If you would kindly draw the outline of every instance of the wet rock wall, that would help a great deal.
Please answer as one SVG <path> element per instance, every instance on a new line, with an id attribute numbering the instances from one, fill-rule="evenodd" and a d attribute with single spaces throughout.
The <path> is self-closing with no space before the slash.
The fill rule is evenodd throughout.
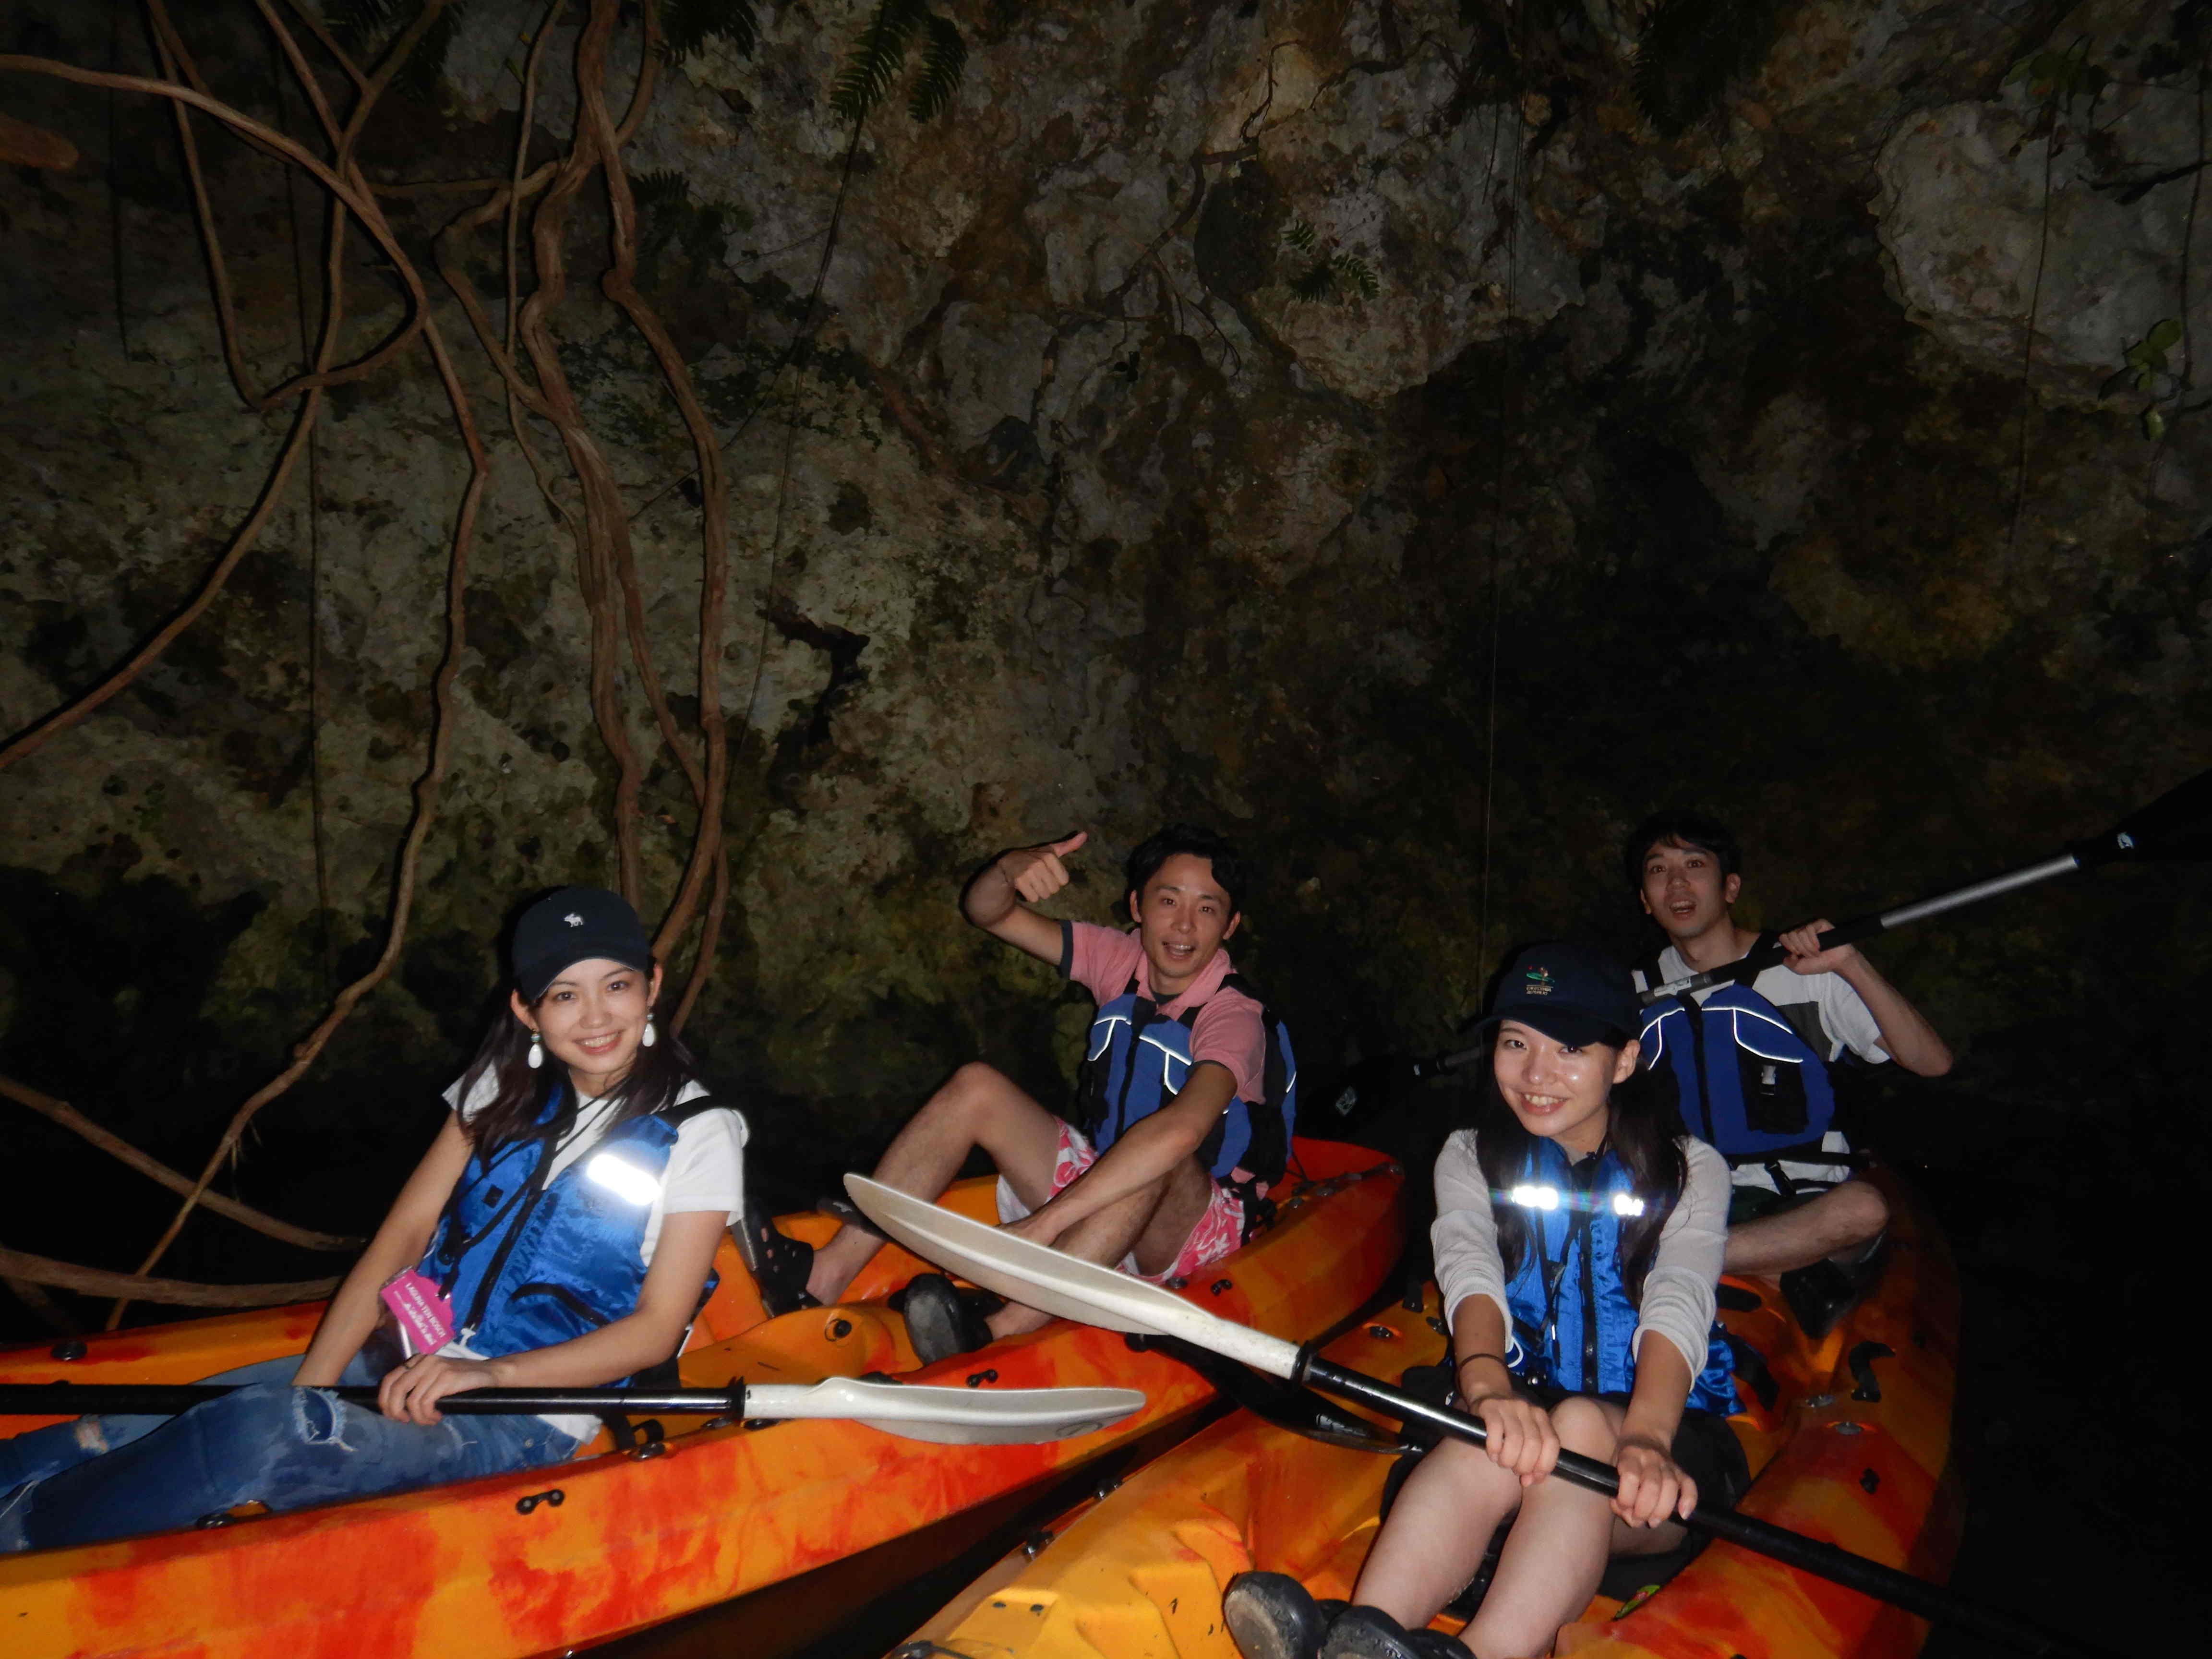
<path id="1" fill-rule="evenodd" d="M 1838 916 L 2047 854 L 2207 763 L 2205 434 L 2195 408 L 2204 25 L 2193 8 L 1809 4 L 1771 12 L 1769 49 L 1671 137 L 1637 103 L 1628 13 L 1389 3 L 952 5 L 971 54 L 952 110 L 917 124 L 894 97 L 851 143 L 826 95 L 866 7 L 763 3 L 752 56 L 713 42 L 668 74 L 628 164 L 661 180 L 641 271 L 728 444 L 733 534 L 720 693 L 731 728 L 733 894 L 716 973 L 690 1029 L 718 1075 L 749 1093 L 786 1196 L 865 1149 L 959 1059 L 982 1053 L 1044 1091 L 1066 1071 L 1081 1012 L 955 919 L 960 879 L 996 847 L 1091 828 L 1075 914 L 1109 915 L 1117 856 L 1164 816 L 1205 817 L 1247 839 L 1267 874 L 1238 952 L 1292 1016 L 1316 1095 L 1360 1054 L 1445 1044 L 1510 940 L 1568 928 L 1639 943 L 1614 843 L 1653 805 L 1698 801 L 1742 826 L 1755 917 Z M 0 778 L 0 1066 L 183 1166 L 375 951 L 429 717 L 447 540 L 467 465 L 420 353 L 332 396 L 311 459 L 223 598 L 131 690 Z M 23 727 L 100 678 L 190 593 L 255 496 L 290 414 L 248 412 L 228 380 L 166 109 L 10 74 L 4 107 L 76 143 L 81 165 L 0 177 L 0 726 Z M 436 191 L 386 198 L 476 395 L 494 460 L 471 574 L 453 763 L 401 964 L 248 1145 L 237 1190 L 288 1215 L 366 1223 L 414 1152 L 483 1012 L 500 916 L 528 888 L 613 877 L 611 769 L 592 718 L 574 551 L 508 434 L 494 376 L 434 269 L 429 238 L 475 197 Z M 2065 1133 L 2116 1040 L 2154 1091 L 2188 1086 L 2173 1017 L 2205 988 L 2206 885 L 2187 872 L 2130 872 L 1899 938 L 1880 954 L 1968 1055 L 1938 1115 L 1961 1139 Z M 684 431 L 639 339 L 596 290 L 606 221 L 596 198 L 575 219 L 560 353 L 632 508 L 648 638 L 679 715 L 696 714 L 697 516 Z M 394 100 L 365 151 L 374 179 L 502 177 L 514 157 L 526 8 L 482 0 L 463 9 L 435 79 Z M 274 380 L 315 322 L 319 195 L 260 154 L 204 139 L 253 370 Z M 218 94 L 304 131 L 247 7 L 196 8 L 188 27 Z M 690 841 L 691 799 L 638 700 L 649 899 L 666 902 Z M 145 70 L 147 43 L 69 7 L 21 5 L 9 50 Z M 58 1213 L 23 1247 L 116 1264 L 159 1224 Z M 568 142 L 574 20 L 556 26 L 534 106 L 533 160 Z M 348 289 L 356 350 L 398 320 L 399 290 L 358 241 Z M 19 1121 L 60 1186 L 108 1192 L 130 1177 Z M 172 1266 L 222 1277 L 237 1243 L 198 1223 Z M 470 276 L 496 298 L 496 233 L 467 242 Z"/>

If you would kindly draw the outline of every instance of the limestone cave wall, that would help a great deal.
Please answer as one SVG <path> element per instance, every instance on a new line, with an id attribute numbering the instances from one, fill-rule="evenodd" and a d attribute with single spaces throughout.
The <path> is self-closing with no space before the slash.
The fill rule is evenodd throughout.
<path id="1" fill-rule="evenodd" d="M 1634 9 L 1444 0 L 950 0 L 969 55 L 951 108 L 918 122 L 900 88 L 854 132 L 829 94 L 874 8 L 860 0 L 760 0 L 753 50 L 718 36 L 670 63 L 625 157 L 644 200 L 639 280 L 690 366 L 728 459 L 730 605 L 719 649 L 732 890 L 714 970 L 688 1028 L 717 1075 L 754 1099 L 765 1170 L 786 1197 L 865 1148 L 958 1060 L 982 1054 L 1044 1091 L 1066 1069 L 1081 1012 L 955 917 L 958 884 L 994 848 L 1089 828 L 1074 914 L 1109 915 L 1119 854 L 1164 817 L 1206 818 L 1249 842 L 1266 874 L 1237 953 L 1293 1018 L 1316 1110 L 1358 1056 L 1445 1045 L 1511 940 L 1567 929 L 1638 942 L 1615 843 L 1654 805 L 1698 802 L 1741 825 L 1756 917 L 1839 916 L 2044 854 L 2207 764 L 2212 515 L 2194 348 L 2205 339 L 2203 8 L 2112 0 L 2015 11 L 1929 0 L 1705 8 L 1744 40 L 1643 54 Z M 0 1067 L 185 1169 L 384 943 L 397 855 L 428 750 L 450 538 L 469 464 L 422 352 L 328 392 L 312 448 L 219 600 L 112 702 L 0 773 Z M 368 130 L 362 165 L 426 283 L 489 446 L 445 779 L 398 966 L 257 1127 L 227 1188 L 316 1225 L 368 1221 L 422 1139 L 483 1013 L 500 918 L 530 888 L 615 878 L 614 795 L 572 533 L 533 479 L 431 239 L 512 167 L 535 3 L 471 0 Z M 232 385 L 169 107 L 9 64 L 0 109 L 75 146 L 77 164 L 0 172 L 0 729 L 25 730 L 101 680 L 190 596 L 258 497 L 298 407 L 248 408 Z M 1957 1137 L 2048 1135 L 2124 1043 L 2145 1090 L 2188 1086 L 2175 1016 L 2206 990 L 2211 893 L 2195 873 L 2158 869 L 2033 896 L 1895 939 L 1879 953 L 1968 1057 L 1942 1108 Z M 645 632 L 678 720 L 698 729 L 699 497 L 687 435 L 642 340 L 604 292 L 609 207 L 597 190 L 575 204 L 568 286 L 549 325 L 631 517 Z M 306 175 L 204 125 L 199 137 L 252 374 L 281 380 L 319 322 L 325 195 Z M 243 2 L 177 9 L 214 95 L 289 132 L 311 131 L 300 90 Z M 696 825 L 693 798 L 628 669 L 628 732 L 643 756 L 643 908 L 668 904 Z M 100 69 L 159 72 L 135 15 L 18 0 L 0 50 Z M 68 1203 L 12 1244 L 118 1266 L 159 1228 L 161 1203 Z M 533 96 L 532 166 L 574 141 L 578 5 L 556 9 Z M 392 265 L 349 241 L 348 349 L 364 350 L 406 315 Z M 51 1191 L 117 1193 L 130 1178 L 56 1129 L 13 1121 Z M 459 242 L 467 277 L 498 304 L 498 224 Z M 224 1275 L 221 1224 L 196 1222 L 170 1267 Z M 640 60 L 635 8 L 611 48 L 618 104 Z"/>

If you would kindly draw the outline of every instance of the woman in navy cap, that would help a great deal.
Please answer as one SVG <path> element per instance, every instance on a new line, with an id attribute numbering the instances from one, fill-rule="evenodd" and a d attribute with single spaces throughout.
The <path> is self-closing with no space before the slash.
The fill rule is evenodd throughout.
<path id="1" fill-rule="evenodd" d="M 1729 1194 L 1728 1168 L 1713 1149 L 1682 1133 L 1637 1069 L 1636 1005 L 1626 969 L 1598 952 L 1573 944 L 1544 943 L 1521 951 L 1499 981 L 1484 1022 L 1496 1031 L 1490 1078 L 1472 1126 L 1449 1137 L 1436 1164 L 1435 1274 L 1451 1324 L 1456 1395 L 1487 1428 L 1485 1448 L 1446 1439 L 1407 1478 L 1364 1565 L 1350 1608 L 1329 1621 L 1292 1579 L 1248 1573 L 1231 1584 L 1224 1607 L 1243 1653 L 1384 1659 L 1466 1650 L 1424 1627 L 1477 1573 L 1496 1528 L 1511 1521 L 1492 1581 L 1464 1639 L 1480 1659 L 1545 1653 L 1595 1591 L 1609 1554 L 1661 1553 L 1679 1545 L 1700 1490 L 1729 1468 L 1734 1443 L 1722 1418 L 1735 1407 L 1728 1346 L 1714 1320 Z M 1614 1464 L 1620 1483 L 1613 1499 L 1548 1477 L 1563 1447 Z"/>
<path id="2" fill-rule="evenodd" d="M 521 913 L 514 932 L 509 1004 L 447 1098 L 454 1109 L 328 1308 L 307 1352 L 215 1378 L 248 1385 L 175 1418 L 91 1418 L 0 1443 L 0 1549 L 52 1547 L 184 1525 L 252 1500 L 277 1510 L 562 1461 L 597 1429 L 590 1416 L 441 1415 L 438 1401 L 464 1389 L 605 1386 L 671 1362 L 708 1291 L 717 1244 L 740 1204 L 744 1123 L 693 1079 L 690 1055 L 653 1017 L 661 975 L 635 910 L 615 893 L 571 887 L 544 896 Z M 377 1407 L 354 1407 L 322 1389 L 334 1384 L 380 1385 Z"/>

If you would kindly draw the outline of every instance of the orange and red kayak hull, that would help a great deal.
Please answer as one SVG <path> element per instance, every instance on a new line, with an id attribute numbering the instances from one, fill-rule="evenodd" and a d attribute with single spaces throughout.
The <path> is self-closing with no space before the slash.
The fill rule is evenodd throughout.
<path id="1" fill-rule="evenodd" d="M 753 1590 L 891 1540 L 1101 1455 L 1206 1403 L 1212 1392 L 1193 1372 L 1158 1354 L 1133 1352 L 1121 1336 L 1057 1322 L 1033 1334 L 917 1371 L 901 1322 L 879 1303 L 921 1265 L 887 1246 L 854 1286 L 852 1304 L 763 1320 L 744 1272 L 732 1259 L 682 1364 L 687 1382 L 803 1382 L 880 1370 L 928 1382 L 1010 1388 L 1103 1383 L 1143 1389 L 1146 1409 L 1112 1428 L 1075 1440 L 1035 1446 L 949 1447 L 892 1437 L 853 1423 L 794 1422 L 672 1433 L 665 1454 L 647 1459 L 611 1452 L 555 1468 L 100 1546 L 0 1557 L 0 1646 L 14 1659 L 107 1655 L 361 1659 L 362 1656 L 527 1656 L 599 1640 Z M 1403 1177 L 1393 1168 L 1336 1182 L 1378 1165 L 1374 1153 L 1327 1143 L 1297 1144 L 1313 1184 L 1285 1202 L 1280 1220 L 1187 1292 L 1226 1316 L 1289 1336 L 1327 1327 L 1371 1298 L 1396 1260 L 1404 1237 Z M 45 1348 L 0 1352 L 0 1381 L 180 1381 L 303 1347 L 318 1310 L 285 1309 L 92 1339 L 85 1358 L 58 1364 Z M 988 1213 L 989 1184 L 965 1182 L 945 1200 L 972 1213 Z M 825 1238 L 834 1223 L 811 1215 L 787 1221 L 797 1236 Z M 11 1432 L 48 1419 L 10 1419 Z"/>

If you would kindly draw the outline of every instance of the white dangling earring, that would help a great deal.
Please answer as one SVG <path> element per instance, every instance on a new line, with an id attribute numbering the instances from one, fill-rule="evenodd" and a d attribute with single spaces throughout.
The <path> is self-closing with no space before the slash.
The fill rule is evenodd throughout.
<path id="1" fill-rule="evenodd" d="M 532 1070 L 542 1067 L 544 1055 L 542 1033 L 532 1031 L 526 1062 Z"/>
<path id="2" fill-rule="evenodd" d="M 649 1014 L 641 1036 L 641 1046 L 647 1048 L 653 1047 L 657 1041 L 657 1032 L 653 1017 Z"/>

